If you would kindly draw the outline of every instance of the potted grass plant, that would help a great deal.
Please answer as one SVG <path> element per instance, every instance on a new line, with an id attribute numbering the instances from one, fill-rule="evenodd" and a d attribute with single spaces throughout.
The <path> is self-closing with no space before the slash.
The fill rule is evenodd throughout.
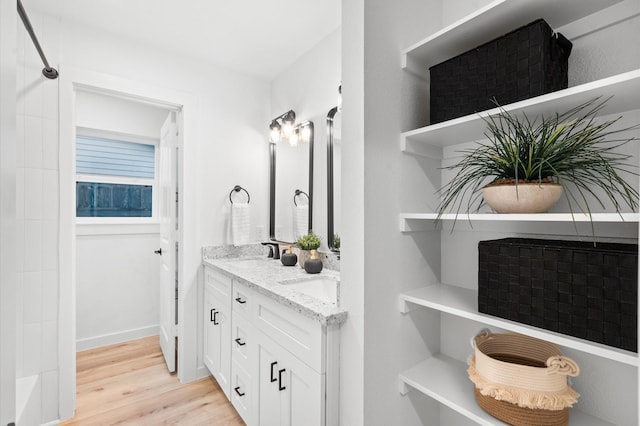
<path id="1" fill-rule="evenodd" d="M 565 112 L 549 117 L 541 117 L 531 120 L 525 115 L 515 116 L 502 108 L 498 114 L 483 118 L 488 126 L 485 135 L 488 141 L 481 143 L 475 148 L 462 151 L 462 157 L 458 162 L 444 168 L 454 172 L 452 179 L 439 190 L 441 200 L 437 210 L 439 219 L 446 213 L 477 212 L 485 203 L 497 213 L 534 213 L 545 212 L 564 194 L 572 214 L 576 205 L 582 213 L 590 214 L 589 200 L 597 202 L 604 208 L 604 200 L 609 199 L 618 214 L 624 204 L 636 212 L 638 205 L 638 190 L 622 177 L 626 174 L 637 175 L 636 167 L 626 162 L 631 156 L 619 152 L 618 147 L 638 138 L 632 137 L 621 137 L 623 132 L 639 128 L 635 126 L 618 129 L 612 127 L 620 118 L 609 120 L 598 120 L 597 116 L 609 99 L 595 98 Z"/>
<path id="2" fill-rule="evenodd" d="M 301 267 L 304 268 L 304 264 L 306 260 L 310 259 L 313 251 L 317 251 L 321 244 L 320 237 L 311 231 L 308 234 L 301 237 L 296 241 L 295 246 L 299 249 L 298 256 L 298 262 Z"/>

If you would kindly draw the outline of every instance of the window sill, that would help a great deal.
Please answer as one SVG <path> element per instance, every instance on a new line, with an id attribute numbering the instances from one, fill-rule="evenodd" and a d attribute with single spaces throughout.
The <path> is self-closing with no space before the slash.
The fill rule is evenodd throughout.
<path id="1" fill-rule="evenodd" d="M 101 235 L 110 235 L 155 234 L 159 234 L 160 230 L 160 223 L 86 223 L 76 222 L 76 236 Z"/>

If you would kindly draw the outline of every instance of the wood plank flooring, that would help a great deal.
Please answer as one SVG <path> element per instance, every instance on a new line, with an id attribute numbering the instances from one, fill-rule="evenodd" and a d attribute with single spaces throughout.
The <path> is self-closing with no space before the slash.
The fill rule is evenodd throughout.
<path id="1" fill-rule="evenodd" d="M 157 335 L 120 344 L 85 351 L 77 353 L 77 402 L 75 417 L 61 425 L 206 425 L 227 426 L 244 425 L 244 423 L 213 378 L 206 378 L 186 384 L 181 384 L 175 374 L 168 374 L 160 348 Z"/>

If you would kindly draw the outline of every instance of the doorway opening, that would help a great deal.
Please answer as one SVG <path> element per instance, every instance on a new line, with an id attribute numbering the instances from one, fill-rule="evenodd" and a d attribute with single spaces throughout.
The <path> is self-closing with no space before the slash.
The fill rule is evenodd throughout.
<path id="1" fill-rule="evenodd" d="M 177 308 L 177 253 L 172 253 L 170 247 L 179 247 L 174 230 L 178 229 L 176 213 L 177 140 L 177 110 L 111 94 L 79 89 L 76 94 L 75 136 L 76 242 L 76 351 L 87 350 L 160 333 L 169 371 L 175 372 Z"/>

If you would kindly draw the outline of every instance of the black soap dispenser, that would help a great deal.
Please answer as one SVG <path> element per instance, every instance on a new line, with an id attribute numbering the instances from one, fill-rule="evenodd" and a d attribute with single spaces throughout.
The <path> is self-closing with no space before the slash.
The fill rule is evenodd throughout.
<path id="1" fill-rule="evenodd" d="M 284 266 L 292 266 L 296 265 L 298 258 L 297 260 L 297 255 L 291 251 L 291 246 L 289 246 L 286 250 L 281 256 L 281 261 Z"/>
<path id="2" fill-rule="evenodd" d="M 312 274 L 316 274 L 322 271 L 323 267 L 322 261 L 318 258 L 316 250 L 311 250 L 311 258 L 304 262 L 304 268 L 307 273 Z"/>

